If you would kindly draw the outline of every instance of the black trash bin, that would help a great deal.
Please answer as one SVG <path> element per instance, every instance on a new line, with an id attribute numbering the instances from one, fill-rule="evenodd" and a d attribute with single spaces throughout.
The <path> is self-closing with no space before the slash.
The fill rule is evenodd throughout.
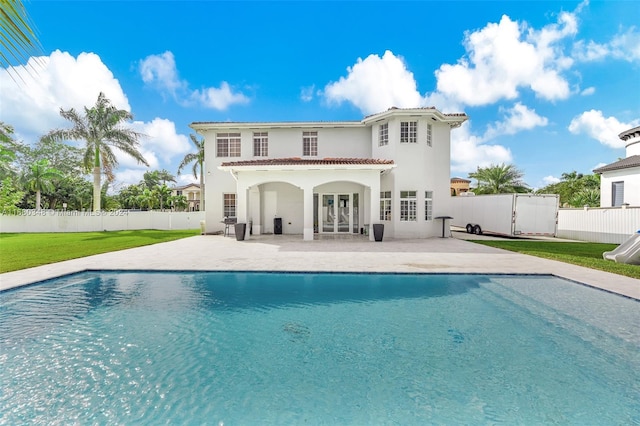
<path id="1" fill-rule="evenodd" d="M 239 241 L 243 241 L 245 237 L 246 227 L 246 223 L 237 223 L 234 225 L 236 240 Z"/>
<path id="2" fill-rule="evenodd" d="M 374 240 L 379 242 L 383 240 L 384 226 L 384 224 L 373 224 Z"/>
<path id="3" fill-rule="evenodd" d="M 274 234 L 282 234 L 283 232 L 282 218 L 274 218 Z"/>

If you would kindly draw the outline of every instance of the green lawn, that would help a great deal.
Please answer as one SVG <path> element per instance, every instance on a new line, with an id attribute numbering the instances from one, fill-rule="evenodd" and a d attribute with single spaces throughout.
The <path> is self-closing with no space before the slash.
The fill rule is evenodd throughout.
<path id="1" fill-rule="evenodd" d="M 599 270 L 640 279 L 640 266 L 621 264 L 602 259 L 602 253 L 606 251 L 610 251 L 617 247 L 617 244 L 610 244 L 579 242 L 565 242 L 543 241 L 519 240 L 498 241 L 490 240 L 472 240 L 472 242 L 502 249 L 573 264 Z"/>
<path id="2" fill-rule="evenodd" d="M 41 265 L 98 254 L 175 240 L 200 234 L 200 230 L 175 230 L 171 231 L 151 230 L 136 230 L 131 231 L 96 232 L 80 233 L 6 233 L 0 234 L 0 273 L 18 270 Z"/>

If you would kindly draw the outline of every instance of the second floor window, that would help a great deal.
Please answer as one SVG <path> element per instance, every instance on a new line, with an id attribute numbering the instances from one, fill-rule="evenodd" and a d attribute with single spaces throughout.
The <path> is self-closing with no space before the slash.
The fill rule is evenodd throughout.
<path id="1" fill-rule="evenodd" d="M 386 124 L 381 124 L 379 127 L 379 146 L 383 146 L 388 145 L 388 123 L 384 123 Z"/>
<path id="2" fill-rule="evenodd" d="M 401 122 L 400 131 L 400 143 L 417 143 L 417 122 L 412 121 L 410 122 Z"/>
<path id="3" fill-rule="evenodd" d="M 216 142 L 217 140 L 216 149 L 217 147 L 216 153 L 217 157 L 241 157 L 241 138 L 240 133 L 218 133 L 216 136 Z"/>
<path id="4" fill-rule="evenodd" d="M 318 156 L 317 151 L 318 131 L 303 131 L 303 156 Z"/>
<path id="5" fill-rule="evenodd" d="M 416 191 L 400 191 L 400 221 L 417 221 L 417 204 Z"/>
<path id="6" fill-rule="evenodd" d="M 254 156 L 260 157 L 264 157 L 268 156 L 268 132 L 254 132 L 253 135 Z"/>
<path id="7" fill-rule="evenodd" d="M 431 147 L 432 145 L 432 126 L 429 122 L 427 125 L 427 145 Z"/>
<path id="8" fill-rule="evenodd" d="M 380 193 L 380 221 L 391 221 L 391 191 L 384 191 Z"/>

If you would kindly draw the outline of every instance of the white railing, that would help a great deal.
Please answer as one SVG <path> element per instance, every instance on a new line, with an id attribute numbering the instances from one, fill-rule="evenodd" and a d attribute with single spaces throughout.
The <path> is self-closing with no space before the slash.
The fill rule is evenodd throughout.
<path id="1" fill-rule="evenodd" d="M 5 233 L 40 232 L 83 232 L 151 229 L 165 230 L 196 229 L 200 228 L 200 221 L 204 220 L 205 212 L 137 211 L 124 210 L 95 212 L 88 211 L 48 210 L 24 210 L 18 215 L 0 215 L 0 232 Z"/>
<path id="2" fill-rule="evenodd" d="M 627 240 L 631 235 L 640 230 L 640 207 L 615 207 L 611 208 L 559 209 L 557 237 L 584 241 L 620 244 Z"/>

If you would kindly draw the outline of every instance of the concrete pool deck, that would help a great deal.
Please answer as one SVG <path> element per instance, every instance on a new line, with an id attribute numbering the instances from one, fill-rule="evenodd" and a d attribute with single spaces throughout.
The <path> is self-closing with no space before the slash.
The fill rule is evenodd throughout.
<path id="1" fill-rule="evenodd" d="M 233 236 L 209 235 L 197 236 L 159 244 L 113 252 L 0 274 L 0 291 L 84 270 L 152 270 L 299 271 L 450 273 L 551 274 L 640 300 L 640 280 L 582 267 L 479 245 L 464 240 L 466 234 L 454 232 L 454 237 L 407 240 L 386 240 L 382 242 L 370 242 L 366 237 L 350 236 L 323 237 L 313 241 L 303 241 L 299 235 L 275 235 L 253 236 L 248 241 L 237 241 Z"/>

